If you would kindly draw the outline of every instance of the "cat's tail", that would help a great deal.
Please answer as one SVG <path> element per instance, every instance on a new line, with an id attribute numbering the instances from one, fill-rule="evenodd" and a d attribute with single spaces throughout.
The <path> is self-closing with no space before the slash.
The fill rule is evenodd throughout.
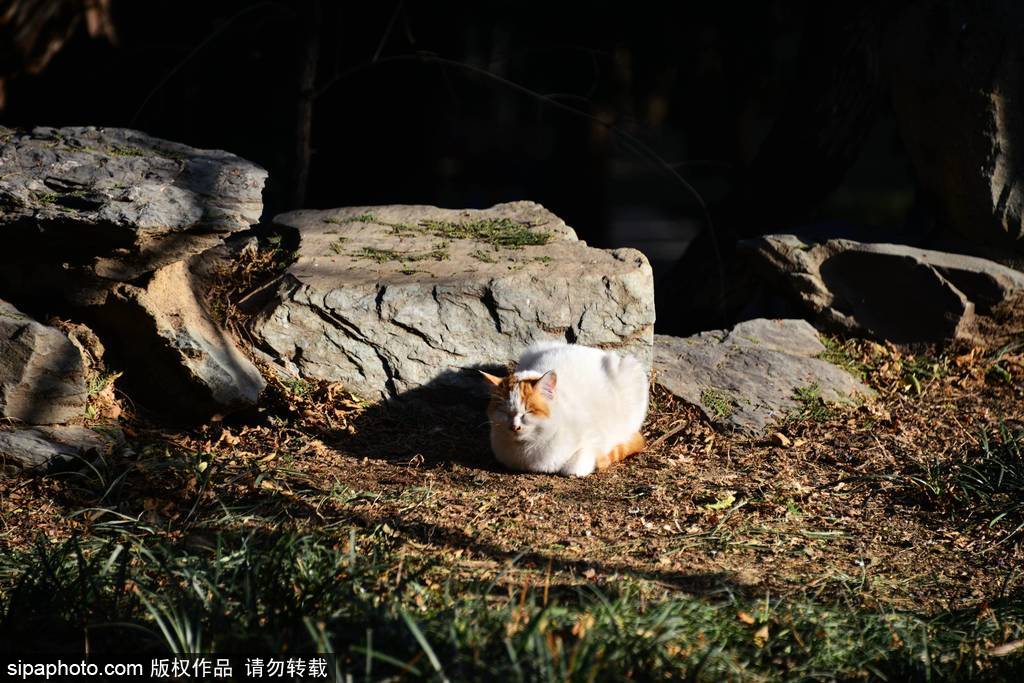
<path id="1" fill-rule="evenodd" d="M 596 464 L 598 470 L 604 469 L 615 463 L 620 462 L 626 458 L 642 451 L 645 447 L 646 443 L 643 437 L 639 432 L 636 432 L 625 441 L 613 447 L 609 452 L 598 457 Z"/>

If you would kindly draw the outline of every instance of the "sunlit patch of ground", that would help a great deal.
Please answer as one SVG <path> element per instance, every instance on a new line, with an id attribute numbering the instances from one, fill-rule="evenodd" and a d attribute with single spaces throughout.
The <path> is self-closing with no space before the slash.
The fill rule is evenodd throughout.
<path id="1" fill-rule="evenodd" d="M 950 630 L 959 659 L 933 663 L 940 671 L 987 670 L 1014 659 L 1021 633 L 1020 611 L 1024 474 L 1024 367 L 1018 346 L 991 352 L 907 354 L 865 341 L 829 344 L 831 359 L 862 375 L 880 394 L 874 403 L 834 409 L 809 402 L 761 439 L 716 432 L 693 410 L 656 386 L 645 431 L 650 448 L 624 463 L 581 480 L 507 472 L 489 455 L 483 413 L 468 417 L 417 414 L 363 403 L 334 384 L 272 380 L 262 414 L 186 432 L 169 432 L 135 420 L 126 428 L 135 456 L 43 478 L 22 476 L 0 480 L 0 545 L 6 558 L 0 577 L 0 603 L 14 595 L 39 550 L 76 536 L 85 556 L 110 552 L 110 542 L 138 552 L 124 572 L 172 586 L 182 575 L 153 573 L 139 548 L 160 547 L 171 557 L 204 557 L 241 540 L 312 536 L 342 563 L 373 549 L 373 575 L 362 589 L 386 606 L 391 598 L 436 629 L 432 618 L 458 600 L 478 599 L 503 615 L 500 629 L 517 634 L 548 605 L 576 605 L 563 621 L 584 620 L 554 632 L 562 656 L 586 640 L 588 608 L 576 588 L 627 600 L 631 616 L 645 619 L 657 605 L 710 610 L 707 624 L 662 643 L 659 657 L 690 642 L 694 659 L 676 656 L 690 674 L 708 642 L 720 636 L 725 653 L 739 653 L 722 671 L 801 671 L 816 646 L 779 622 L 809 608 L 847 620 L 906 613 L 923 620 L 959 619 L 974 630 Z M 312 626 L 296 635 L 320 645 L 338 637 L 322 614 L 309 614 Z M 906 632 L 873 639 L 880 661 L 908 646 Z M 833 665 L 853 676 L 871 673 L 871 659 L 853 661 L 833 652 Z M 489 648 L 490 630 L 474 645 L 452 632 L 452 647 Z M 138 603 L 133 619 L 153 629 L 155 617 Z M 708 631 L 715 619 L 728 621 L 728 634 Z M 784 640 L 793 651 L 780 655 L 770 649 Z M 614 657 L 589 661 L 601 671 Z M 408 646 L 424 654 L 418 637 Z"/>

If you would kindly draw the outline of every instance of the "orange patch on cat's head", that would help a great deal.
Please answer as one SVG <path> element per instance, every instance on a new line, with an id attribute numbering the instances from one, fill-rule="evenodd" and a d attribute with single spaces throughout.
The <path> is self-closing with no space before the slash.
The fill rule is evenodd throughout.
<path id="1" fill-rule="evenodd" d="M 540 380 L 525 380 L 518 383 L 517 387 L 520 392 L 524 405 L 529 412 L 541 417 L 550 417 L 550 407 L 547 400 L 537 385 Z"/>
<path id="2" fill-rule="evenodd" d="M 549 394 L 545 395 L 545 389 L 539 386 L 542 381 L 546 381 L 547 392 L 551 391 L 554 384 L 554 376 L 552 372 L 547 378 L 518 379 L 514 373 L 504 377 L 500 377 L 481 371 L 479 372 L 491 386 L 491 403 L 493 408 L 495 402 L 507 399 L 513 391 L 518 392 L 520 398 L 527 411 L 540 417 L 549 417 L 551 411 L 549 403 Z"/>

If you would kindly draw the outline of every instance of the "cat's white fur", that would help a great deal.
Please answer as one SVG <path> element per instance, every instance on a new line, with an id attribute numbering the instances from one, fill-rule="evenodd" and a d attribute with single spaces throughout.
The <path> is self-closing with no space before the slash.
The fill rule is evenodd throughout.
<path id="1" fill-rule="evenodd" d="M 514 374 L 517 379 L 542 379 L 537 385 L 544 393 L 550 412 L 549 417 L 535 417 L 527 413 L 518 392 L 511 392 L 509 399 L 498 406 L 491 423 L 491 445 L 498 460 L 510 468 L 583 477 L 593 472 L 599 458 L 640 430 L 648 407 L 648 381 L 642 365 L 635 358 L 585 346 L 554 342 L 541 342 L 528 347 L 519 360 Z M 554 371 L 554 387 L 545 386 L 551 377 L 550 371 Z M 512 426 L 522 427 L 516 432 Z"/>

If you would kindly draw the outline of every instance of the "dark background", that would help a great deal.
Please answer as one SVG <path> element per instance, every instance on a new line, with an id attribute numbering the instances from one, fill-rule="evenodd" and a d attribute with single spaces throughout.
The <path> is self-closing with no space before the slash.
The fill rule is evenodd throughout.
<path id="1" fill-rule="evenodd" d="M 876 27 L 880 9 L 828 11 L 798 0 L 655 3 L 589 2 L 546 3 L 328 2 L 110 1 L 111 35 L 89 35 L 83 20 L 65 35 L 58 52 L 33 74 L 8 54 L 5 104 L 0 120 L 6 126 L 65 125 L 127 126 L 190 145 L 228 150 L 268 168 L 265 219 L 292 208 L 404 203 L 476 208 L 516 199 L 536 200 L 564 218 L 587 241 L 598 246 L 638 246 L 651 257 L 657 281 L 665 281 L 693 236 L 710 224 L 724 236 L 840 220 L 899 232 L 907 223 L 914 201 L 913 184 L 896 127 L 883 97 L 858 126 L 855 145 L 833 166 L 799 158 L 806 177 L 787 178 L 789 138 L 784 137 L 773 157 L 755 164 L 767 138 L 815 87 L 829 88 L 835 74 L 813 72 L 834 42 L 856 53 L 864 28 L 837 42 L 832 34 L 850 25 Z M 37 3 L 41 7 L 74 7 L 76 2 Z M 855 101 L 867 86 L 852 78 Z"/>

